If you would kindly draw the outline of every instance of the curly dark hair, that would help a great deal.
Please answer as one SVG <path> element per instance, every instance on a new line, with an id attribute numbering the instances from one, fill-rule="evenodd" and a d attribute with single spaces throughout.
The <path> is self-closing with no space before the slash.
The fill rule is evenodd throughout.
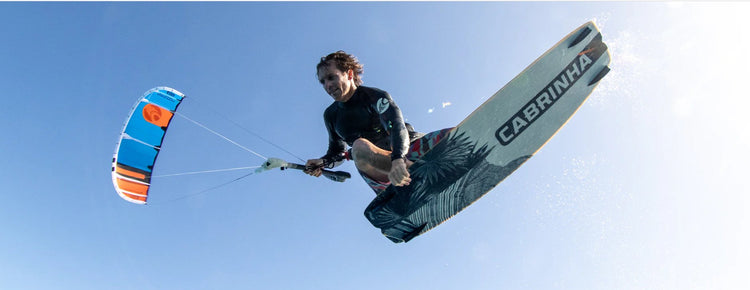
<path id="1" fill-rule="evenodd" d="M 363 83 L 361 76 L 363 73 L 363 66 L 354 55 L 348 54 L 342 50 L 340 50 L 321 58 L 316 68 L 316 72 L 322 67 L 328 66 L 330 64 L 334 64 L 340 70 L 344 72 L 348 71 L 350 68 L 354 73 L 354 78 L 355 84 L 359 86 Z"/>

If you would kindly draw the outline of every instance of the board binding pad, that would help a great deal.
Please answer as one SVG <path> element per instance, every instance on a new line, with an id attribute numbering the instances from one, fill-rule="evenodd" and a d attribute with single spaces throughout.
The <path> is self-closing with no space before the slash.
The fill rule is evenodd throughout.
<path id="1" fill-rule="evenodd" d="M 592 20 L 572 32 L 547 51 L 478 108 L 409 168 L 412 180 L 409 186 L 400 187 L 390 186 L 373 200 L 365 210 L 365 217 L 388 238 L 395 243 L 406 242 L 444 222 L 486 194 L 537 152 L 569 119 L 589 96 L 599 82 L 609 71 L 610 56 L 601 34 Z"/>

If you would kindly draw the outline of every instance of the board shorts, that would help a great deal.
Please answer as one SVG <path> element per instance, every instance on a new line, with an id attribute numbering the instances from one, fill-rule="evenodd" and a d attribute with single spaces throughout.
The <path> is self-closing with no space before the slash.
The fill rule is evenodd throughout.
<path id="1" fill-rule="evenodd" d="M 415 162 L 427 152 L 454 128 L 446 128 L 440 130 L 434 131 L 426 134 L 422 137 L 412 142 L 405 157 L 410 161 Z M 370 186 L 376 194 L 382 193 L 391 183 L 390 181 L 386 182 L 377 181 L 371 178 L 361 171 L 359 171 L 360 174 L 369 187 Z"/>

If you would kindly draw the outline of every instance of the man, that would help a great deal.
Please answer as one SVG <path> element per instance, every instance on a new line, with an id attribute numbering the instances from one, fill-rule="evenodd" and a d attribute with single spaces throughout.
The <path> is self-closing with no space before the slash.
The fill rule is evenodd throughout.
<path id="1" fill-rule="evenodd" d="M 306 164 L 308 175 L 320 176 L 324 167 L 333 168 L 345 159 L 352 159 L 363 178 L 376 193 L 380 193 L 390 184 L 397 186 L 410 185 L 411 179 L 407 168 L 450 129 L 433 132 L 427 135 L 415 132 L 411 126 L 405 123 L 400 110 L 388 93 L 379 89 L 362 85 L 363 67 L 355 57 L 341 50 L 322 58 L 317 67 L 317 76 L 325 91 L 335 100 L 325 111 L 324 119 L 329 136 L 329 145 L 327 153 L 321 158 L 308 160 Z M 352 148 L 346 151 L 347 144 Z M 410 147 L 413 141 L 417 144 Z"/>

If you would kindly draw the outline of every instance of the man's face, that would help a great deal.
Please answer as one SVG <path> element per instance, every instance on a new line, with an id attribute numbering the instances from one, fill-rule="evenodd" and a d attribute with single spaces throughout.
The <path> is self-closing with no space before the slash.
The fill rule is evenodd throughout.
<path id="1" fill-rule="evenodd" d="M 341 71 L 334 64 L 329 64 L 328 66 L 322 67 L 318 70 L 318 77 L 320 82 L 323 86 L 325 91 L 336 101 L 345 102 L 349 100 L 353 94 L 356 87 L 353 82 L 353 72 L 350 70 L 346 72 Z"/>

